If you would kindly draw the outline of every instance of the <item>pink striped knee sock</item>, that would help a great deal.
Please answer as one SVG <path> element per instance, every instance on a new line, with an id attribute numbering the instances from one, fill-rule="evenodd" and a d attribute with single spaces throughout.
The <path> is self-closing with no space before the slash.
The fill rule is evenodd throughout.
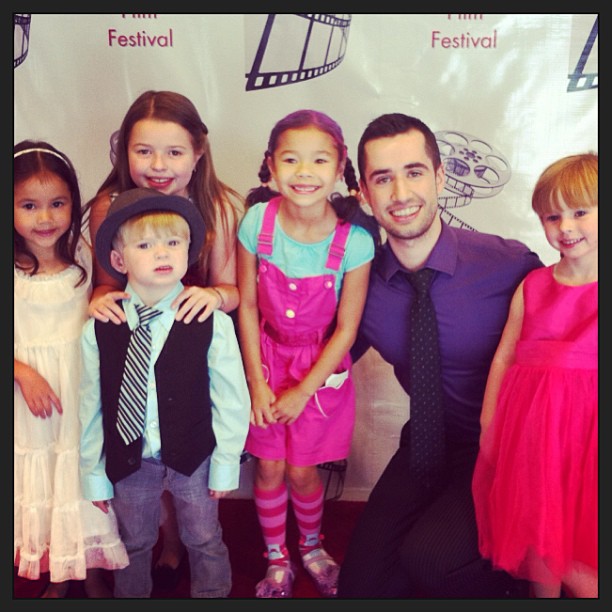
<path id="1" fill-rule="evenodd" d="M 255 487 L 253 491 L 257 514 L 265 544 L 267 548 L 267 557 L 270 562 L 284 559 L 289 557 L 286 547 L 286 529 L 288 494 L 286 485 L 284 481 L 277 489 L 270 490 L 260 489 Z"/>
<path id="2" fill-rule="evenodd" d="M 292 490 L 291 493 L 291 499 L 295 516 L 300 534 L 300 549 L 319 547 L 321 538 L 320 532 L 322 520 L 324 501 L 324 490 L 321 483 L 318 488 L 312 493 L 306 496 L 302 496 Z"/>

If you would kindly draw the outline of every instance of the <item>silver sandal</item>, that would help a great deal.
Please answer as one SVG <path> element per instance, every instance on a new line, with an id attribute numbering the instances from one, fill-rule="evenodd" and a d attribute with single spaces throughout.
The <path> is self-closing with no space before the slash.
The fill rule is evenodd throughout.
<path id="1" fill-rule="evenodd" d="M 269 562 L 265 578 L 257 583 L 255 593 L 256 598 L 292 598 L 292 588 L 295 575 L 291 561 L 280 564 L 276 564 L 273 562 Z"/>
<path id="2" fill-rule="evenodd" d="M 304 567 L 313 579 L 318 589 L 322 596 L 330 598 L 337 597 L 337 586 L 340 567 L 336 562 L 321 546 L 301 555 Z"/>

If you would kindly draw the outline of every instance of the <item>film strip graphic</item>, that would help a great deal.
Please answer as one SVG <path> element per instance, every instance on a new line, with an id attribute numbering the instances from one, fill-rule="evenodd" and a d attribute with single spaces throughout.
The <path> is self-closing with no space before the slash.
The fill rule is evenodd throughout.
<path id="1" fill-rule="evenodd" d="M 14 29 L 14 69 L 25 61 L 29 48 L 30 25 L 31 21 L 31 14 L 21 14 L 13 13 Z"/>
<path id="2" fill-rule="evenodd" d="M 568 75 L 569 80 L 567 92 L 572 92 L 598 88 L 598 72 L 585 72 L 586 65 L 593 54 L 597 65 L 598 47 L 596 44 L 598 40 L 598 16 L 597 16 L 592 27 L 573 73 Z"/>
<path id="3" fill-rule="evenodd" d="M 298 83 L 324 75 L 337 67 L 342 61 L 346 52 L 351 20 L 351 14 L 332 14 L 312 13 L 310 14 L 268 14 L 254 57 L 250 70 L 246 75 L 246 91 L 265 89 Z"/>
<path id="4" fill-rule="evenodd" d="M 451 130 L 443 130 L 435 133 L 446 177 L 444 189 L 437 199 L 441 218 L 451 226 L 476 231 L 473 227 L 459 219 L 452 210 L 469 205 L 473 198 L 488 198 L 497 195 L 504 187 L 511 177 L 510 164 L 504 155 L 482 139 L 459 131 Z"/>

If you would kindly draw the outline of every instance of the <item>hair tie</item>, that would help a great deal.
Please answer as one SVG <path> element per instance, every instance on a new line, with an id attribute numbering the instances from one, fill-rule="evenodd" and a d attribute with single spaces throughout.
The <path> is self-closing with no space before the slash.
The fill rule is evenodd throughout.
<path id="1" fill-rule="evenodd" d="M 358 189 L 350 189 L 348 193 L 349 193 L 350 196 L 355 197 L 357 198 L 360 192 Z"/>
<path id="2" fill-rule="evenodd" d="M 54 156 L 60 159 L 70 168 L 69 164 L 65 157 L 54 151 L 48 149 L 42 148 L 28 148 L 14 153 L 14 159 L 23 155 L 35 152 L 40 152 L 49 154 Z"/>

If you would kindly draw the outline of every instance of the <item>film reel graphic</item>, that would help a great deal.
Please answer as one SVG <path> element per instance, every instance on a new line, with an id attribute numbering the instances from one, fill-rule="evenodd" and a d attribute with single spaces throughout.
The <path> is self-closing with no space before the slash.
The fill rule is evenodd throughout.
<path id="1" fill-rule="evenodd" d="M 437 199 L 442 219 L 450 225 L 476 231 L 475 229 L 457 217 L 449 209 L 460 208 L 469 205 L 473 198 L 488 198 L 497 195 L 504 187 L 511 177 L 511 168 L 506 156 L 479 137 L 453 130 L 443 130 L 435 133 L 446 177 L 444 189 Z"/>
<path id="2" fill-rule="evenodd" d="M 598 39 L 598 16 L 597 16 L 586 41 L 573 73 L 568 75 L 569 80 L 567 92 L 572 92 L 598 88 L 598 72 L 584 72 L 591 55 L 595 56 L 595 62 L 597 65 L 598 48 L 595 46 Z"/>
<path id="3" fill-rule="evenodd" d="M 265 89 L 306 81 L 326 74 L 337 67 L 342 61 L 346 52 L 351 20 L 351 14 L 331 14 L 315 13 L 313 14 L 268 14 L 254 56 L 250 70 L 246 74 L 246 91 Z M 253 24 L 256 16 L 246 16 L 247 24 Z"/>
<path id="4" fill-rule="evenodd" d="M 29 48 L 30 27 L 31 19 L 31 14 L 21 14 L 15 13 L 13 14 L 14 30 L 14 69 L 25 61 Z"/>

